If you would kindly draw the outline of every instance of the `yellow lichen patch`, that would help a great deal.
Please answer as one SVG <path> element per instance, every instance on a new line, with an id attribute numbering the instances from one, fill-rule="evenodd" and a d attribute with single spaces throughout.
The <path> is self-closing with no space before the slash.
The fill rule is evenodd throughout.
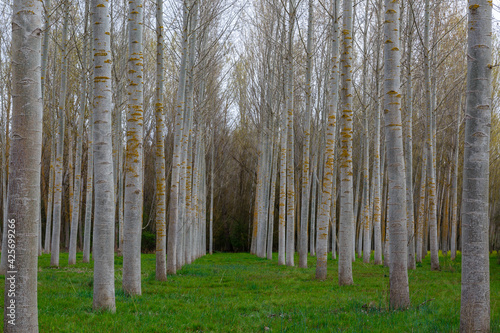
<path id="1" fill-rule="evenodd" d="M 396 14 L 396 11 L 393 9 L 389 9 L 385 12 L 388 14 Z"/>
<path id="2" fill-rule="evenodd" d="M 99 4 L 97 5 L 98 9 L 100 7 L 105 7 L 105 5 L 103 4 Z"/>
<path id="3" fill-rule="evenodd" d="M 389 39 L 385 41 L 385 44 L 393 43 L 392 40 Z"/>
<path id="4" fill-rule="evenodd" d="M 105 63 L 111 63 L 111 59 L 108 59 L 103 62 Z"/>
<path id="5" fill-rule="evenodd" d="M 469 6 L 469 9 L 474 10 L 475 10 L 480 7 L 478 4 L 474 4 L 474 5 Z"/>
<path id="6" fill-rule="evenodd" d="M 399 51 L 399 48 L 395 47 L 394 47 L 390 50 L 393 51 Z"/>

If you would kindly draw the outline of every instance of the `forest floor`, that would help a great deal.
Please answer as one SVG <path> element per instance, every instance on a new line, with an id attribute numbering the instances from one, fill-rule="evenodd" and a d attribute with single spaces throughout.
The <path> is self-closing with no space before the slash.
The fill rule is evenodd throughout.
<path id="1" fill-rule="evenodd" d="M 354 285 L 339 287 L 337 281 L 338 261 L 328 260 L 328 281 L 315 281 L 315 257 L 308 257 L 309 269 L 292 268 L 277 265 L 277 253 L 271 262 L 249 254 L 218 253 L 200 258 L 163 282 L 155 281 L 155 254 L 142 254 L 142 297 L 127 297 L 121 289 L 122 271 L 122 257 L 116 257 L 115 264 L 116 288 L 116 314 L 92 312 L 92 263 L 83 265 L 81 253 L 77 255 L 78 265 L 67 267 L 67 253 L 61 253 L 62 266 L 58 269 L 50 268 L 50 255 L 45 254 L 39 259 L 38 298 L 40 332 L 246 332 L 457 332 L 459 327 L 460 303 L 460 263 L 450 261 L 449 257 L 440 257 L 441 271 L 435 272 L 430 271 L 429 255 L 415 271 L 409 271 L 411 306 L 407 311 L 393 311 L 388 308 L 389 288 L 388 267 L 363 264 L 360 258 L 353 265 Z M 500 265 L 495 254 L 490 257 L 491 295 L 491 332 L 500 332 Z M 3 304 L 3 291 L 0 299 Z M 2 276 L 0 282 L 4 285 Z"/>

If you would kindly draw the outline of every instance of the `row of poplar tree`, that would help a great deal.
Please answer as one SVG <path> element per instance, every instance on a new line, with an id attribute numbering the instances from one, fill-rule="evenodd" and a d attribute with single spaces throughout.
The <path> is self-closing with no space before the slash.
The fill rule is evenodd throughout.
<path id="1" fill-rule="evenodd" d="M 492 243 L 497 245 L 498 225 L 490 215 L 489 198 L 489 149 L 492 102 L 492 3 L 468 2 L 468 27 L 463 22 L 463 10 L 453 2 L 431 1 L 362 1 L 363 4 L 347 0 L 322 3 L 324 40 L 315 49 L 315 5 L 313 0 L 297 15 L 299 6 L 294 0 L 289 0 L 286 7 L 280 2 L 262 3 L 254 44 L 262 62 L 255 63 L 257 78 L 243 78 L 257 81 L 256 115 L 259 120 L 258 157 L 250 252 L 272 260 L 276 205 L 278 205 L 278 264 L 293 266 L 296 247 L 299 253 L 299 267 L 307 268 L 308 253 L 316 256 L 316 278 L 323 280 L 327 277 L 327 253 L 330 248 L 334 260 L 339 254 L 339 285 L 353 285 L 352 263 L 357 253 L 368 264 L 374 249 L 374 264 L 385 264 L 390 267 L 390 305 L 394 308 L 407 308 L 410 303 L 407 270 L 416 268 L 430 250 L 431 270 L 439 270 L 439 250 L 455 259 L 460 235 L 462 254 L 462 294 L 461 331 L 489 331 L 489 244 L 491 227 Z M 302 109 L 301 154 L 296 154 L 296 108 Z M 307 30 L 296 40 L 294 36 L 297 19 L 301 14 L 307 21 Z M 461 126 L 464 121 L 465 127 L 464 163 L 459 172 L 459 158 Z M 437 150 L 437 131 L 444 131 L 450 138 Z M 357 180 L 354 185 L 353 146 L 358 150 Z M 458 178 L 463 175 L 462 204 L 459 211 Z M 301 63 L 295 59 L 294 47 L 303 48 Z M 362 21 L 356 37 L 353 23 Z M 313 85 L 315 86 L 317 108 L 314 113 Z M 359 121 L 359 132 L 354 132 L 354 121 Z M 415 168 L 420 169 L 418 182 L 413 172 Z M 416 152 L 420 160 L 416 164 L 412 155 Z M 442 168 L 437 176 L 438 157 Z M 298 71 L 302 80 L 293 80 Z M 314 65 L 321 66 L 314 76 Z M 414 128 L 418 129 L 416 141 L 413 132 Z"/>
<path id="2" fill-rule="evenodd" d="M 488 126 L 499 95 L 487 85 L 497 76 L 490 54 L 498 49 L 483 31 L 491 31 L 491 8 L 486 0 L 468 3 L 470 30 L 466 27 L 462 6 L 453 1 L 314 1 L 302 2 L 256 1 L 249 5 L 219 0 L 188 0 L 178 3 L 88 0 L 82 3 L 43 1 L 32 7 L 28 1 L 15 1 L 12 13 L 13 30 L 2 35 L 12 37 L 11 52 L 0 51 L 2 75 L 2 191 L 4 220 L 37 221 L 17 224 L 17 271 L 27 278 L 19 283 L 18 315 L 21 320 L 14 330 L 37 331 L 36 290 L 36 253 L 51 252 L 51 265 L 58 266 L 61 239 L 69 251 L 69 264 L 75 264 L 77 248 L 83 248 L 84 261 L 94 258 L 94 309 L 114 310 L 114 250 L 123 254 L 123 287 L 126 294 L 141 295 L 140 260 L 142 228 L 156 233 L 157 279 L 161 280 L 211 249 L 248 250 L 262 257 L 270 257 L 277 244 L 279 264 L 293 265 L 296 242 L 301 267 L 307 267 L 307 252 L 317 255 L 317 277 L 325 280 L 328 248 L 339 257 L 339 284 L 353 284 L 352 263 L 356 252 L 369 262 L 372 248 L 376 265 L 384 260 L 391 268 L 391 307 L 406 308 L 409 304 L 407 268 L 414 268 L 430 248 L 432 268 L 439 269 L 438 248 L 455 254 L 461 243 L 464 272 L 462 327 L 485 329 L 489 324 L 488 227 L 493 246 L 498 246 L 499 224 L 490 223 L 489 215 L 496 214 L 500 201 L 495 193 L 488 207 L 487 178 L 489 129 L 465 129 L 468 145 L 460 145 L 463 128 L 464 113 Z M 2 254 L 8 247 L 8 223 L 4 223 Z M 498 115 L 493 114 L 492 141 L 497 133 Z M 485 84 L 478 89 L 466 88 L 466 71 L 471 84 Z M 480 60 L 465 66 L 466 53 Z M 1 269 L 9 270 L 7 256 L 2 256 Z M 489 181 L 498 189 L 498 174 Z M 467 36 L 473 42 L 465 53 Z M 7 50 L 8 37 L 0 40 Z M 482 177 L 472 174 L 479 167 Z"/>
<path id="3" fill-rule="evenodd" d="M 207 252 L 207 152 L 210 124 L 207 112 L 193 112 L 205 108 L 213 108 L 205 95 L 218 93 L 218 46 L 221 36 L 217 25 L 224 8 L 221 2 L 187 0 L 180 4 L 181 18 L 173 20 L 181 26 L 172 28 L 169 42 L 180 44 L 169 50 L 165 46 L 164 7 L 177 11 L 176 5 L 156 1 L 152 10 L 140 0 L 121 4 L 102 0 L 76 3 L 65 0 L 54 3 L 48 0 L 33 4 L 28 1 L 15 1 L 12 10 L 11 54 L 5 76 L 12 84 L 2 85 L 2 159 L 4 166 L 2 197 L 4 214 L 1 269 L 3 275 L 15 270 L 22 278 L 17 280 L 17 294 L 5 298 L 6 307 L 12 300 L 17 303 L 16 326 L 10 325 L 5 315 L 4 328 L 6 332 L 38 332 L 36 297 L 37 254 L 51 253 L 51 266 L 59 267 L 61 239 L 67 242 L 69 265 L 75 264 L 79 236 L 84 262 L 94 261 L 93 306 L 95 310 L 115 311 L 114 249 L 123 255 L 123 291 L 130 295 L 141 295 L 141 235 L 143 227 L 144 191 L 153 188 L 156 267 L 156 279 L 161 280 Z M 153 82 L 147 81 L 144 51 L 144 35 L 155 45 L 154 56 L 146 58 L 155 64 Z M 7 220 L 16 221 L 16 259 L 11 263 L 7 255 L 10 243 Z M 165 120 L 164 98 L 171 98 L 173 119 Z M 144 169 L 152 168 L 154 172 L 153 184 L 145 184 Z M 156 27 L 145 34 L 145 8 L 154 18 L 146 22 Z M 153 159 L 144 159 L 145 146 L 154 148 Z M 155 91 L 154 97 L 144 93 L 145 87 Z M 23 133 L 29 133 L 27 140 L 17 140 Z M 164 77 L 177 71 L 178 79 Z M 173 143 L 173 147 L 165 148 L 165 141 Z M 166 160 L 171 160 L 170 171 L 166 167 Z M 26 202 L 17 199 L 32 195 Z M 32 31 L 28 37 L 23 32 Z"/>

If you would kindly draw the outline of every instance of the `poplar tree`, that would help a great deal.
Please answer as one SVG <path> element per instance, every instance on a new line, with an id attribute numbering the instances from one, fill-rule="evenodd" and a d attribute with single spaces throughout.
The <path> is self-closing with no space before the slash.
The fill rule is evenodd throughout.
<path id="1" fill-rule="evenodd" d="M 310 169 L 310 142 L 311 120 L 311 114 L 312 110 L 311 103 L 311 88 L 312 58 L 313 30 L 313 1 L 309 0 L 308 9 L 308 28 L 307 32 L 306 63 L 306 103 L 305 114 L 306 120 L 304 132 L 305 138 L 304 137 L 302 181 L 302 196 L 300 224 L 300 237 L 299 260 L 299 267 L 303 268 L 307 268 L 308 240 L 307 234 L 308 230 L 307 226 L 308 226 L 310 190 L 310 181 L 309 177 Z"/>
<path id="2" fill-rule="evenodd" d="M 143 91 L 143 51 L 142 42 L 143 20 L 143 0 L 130 0 L 129 5 L 128 27 L 129 33 L 128 90 L 127 137 L 125 176 L 124 222 L 123 259 L 123 288 L 126 293 L 132 295 L 141 295 L 141 242 L 143 207 Z"/>
<path id="3" fill-rule="evenodd" d="M 14 251 L 14 261 L 7 261 L 7 272 L 5 276 L 4 317 L 4 332 L 38 332 L 37 285 L 38 260 L 37 256 L 39 223 L 41 163 L 43 105 L 42 101 L 41 74 L 42 7 L 42 3 L 22 0 L 17 0 L 13 2 L 12 15 L 12 39 L 11 50 L 12 82 L 12 115 L 9 178 L 8 210 L 6 224 L 8 248 Z M 15 302 L 15 319 L 10 316 L 11 312 L 9 308 Z M 13 283 L 15 287 L 15 293 L 8 292 Z M 8 253 L 3 251 L 2 257 Z"/>
<path id="4" fill-rule="evenodd" d="M 155 219 L 156 227 L 156 280 L 166 280 L 167 277 L 166 272 L 166 195 L 165 191 L 166 187 L 165 164 L 164 142 L 165 140 L 165 120 L 163 102 L 164 73 L 163 42 L 163 0 L 156 0 L 156 34 L 157 38 L 156 71 L 156 110 L 155 114 L 156 118 L 156 208 L 156 215 Z"/>
<path id="5" fill-rule="evenodd" d="M 492 2 L 487 0 L 468 0 L 467 74 L 467 90 L 463 186 L 462 235 L 462 276 L 461 299 L 460 332 L 490 332 L 490 284 L 488 236 L 489 222 L 489 159 L 490 145 L 491 109 L 492 45 Z"/>
<path id="6" fill-rule="evenodd" d="M 352 89 L 352 40 L 353 4 L 352 0 L 344 0 L 343 4 L 342 43 L 340 65 L 340 93 L 341 115 L 342 119 L 340 133 L 341 144 L 340 159 L 340 183 L 341 189 L 340 202 L 339 235 L 339 285 L 349 285 L 353 284 L 352 270 L 352 258 L 354 254 L 354 234 L 353 189 L 352 145 L 353 125 L 353 113 L 352 108 L 353 104 Z"/>
<path id="7" fill-rule="evenodd" d="M 69 4 L 68 0 L 63 0 L 64 21 L 62 35 L 62 48 L 63 60 L 61 74 L 61 83 L 58 110 L 57 145 L 55 169 L 54 200 L 54 211 L 51 250 L 51 266 L 59 267 L 60 240 L 61 226 L 63 178 L 63 161 L 65 121 L 67 80 L 68 54 L 68 35 L 69 13 Z"/>
<path id="8" fill-rule="evenodd" d="M 389 230 L 390 274 L 390 308 L 407 308 L 410 304 L 407 265 L 407 239 L 406 216 L 406 189 L 405 166 L 402 133 L 400 74 L 400 61 L 401 57 L 399 27 L 400 13 L 399 0 L 385 0 L 384 33 L 384 106 L 387 155 L 388 195 L 387 214 L 387 222 Z"/>
<path id="9" fill-rule="evenodd" d="M 332 199 L 332 188 L 333 178 L 337 176 L 334 173 L 334 161 L 336 142 L 336 118 L 338 99 L 338 1 L 333 1 L 332 34 L 332 51 L 330 63 L 331 68 L 329 81 L 330 89 L 329 93 L 328 112 L 326 134 L 326 152 L 324 160 L 324 169 L 323 173 L 321 201 L 319 205 L 319 215 L 317 225 L 317 254 L 316 279 L 325 280 L 327 276 L 328 233 L 330 218 Z"/>
<path id="10" fill-rule="evenodd" d="M 91 4 L 93 28 L 94 83 L 93 90 L 93 122 L 94 126 L 93 135 L 94 170 L 95 184 L 95 206 L 93 247 L 94 269 L 93 294 L 93 309 L 115 312 L 114 239 L 114 229 L 115 211 L 112 152 L 112 126 L 111 122 L 112 104 L 111 56 L 109 4 L 108 0 L 92 0 Z"/>

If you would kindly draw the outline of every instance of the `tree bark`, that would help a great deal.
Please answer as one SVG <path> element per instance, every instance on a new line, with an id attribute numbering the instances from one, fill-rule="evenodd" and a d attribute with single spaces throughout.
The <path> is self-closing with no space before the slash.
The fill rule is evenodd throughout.
<path id="1" fill-rule="evenodd" d="M 415 254 L 415 232 L 414 213 L 413 190 L 413 157 L 412 153 L 413 147 L 413 134 L 412 129 L 413 125 L 412 121 L 413 116 L 412 97 L 413 99 L 412 82 L 411 62 L 412 52 L 412 40 L 413 18 L 412 8 L 408 7 L 407 29 L 408 33 L 407 40 L 407 74 L 406 91 L 407 119 L 406 123 L 407 127 L 405 153 L 406 175 L 406 200 L 408 239 L 408 269 L 416 269 Z"/>
<path id="2" fill-rule="evenodd" d="M 90 260 L 90 243 L 92 224 L 93 186 L 94 163 L 93 158 L 93 130 L 92 113 L 90 119 L 88 139 L 88 148 L 87 157 L 88 161 L 87 168 L 86 201 L 85 221 L 84 228 L 83 263 L 88 263 Z M 91 112 L 93 111 L 91 107 Z"/>
<path id="3" fill-rule="evenodd" d="M 427 141 L 428 153 L 427 157 L 428 167 L 428 189 L 429 211 L 430 238 L 431 256 L 431 270 L 439 270 L 438 244 L 437 233 L 437 213 L 436 190 L 435 159 L 433 134 L 434 129 L 433 128 L 432 114 L 434 111 L 432 107 L 431 98 L 430 75 L 430 59 L 429 54 L 430 50 L 429 43 L 429 0 L 425 0 L 425 16 L 424 39 L 424 69 L 425 93 L 427 112 L 428 133 Z"/>
<path id="4" fill-rule="evenodd" d="M 184 120 L 184 101 L 186 78 L 187 48 L 188 30 L 188 16 L 190 5 L 189 0 L 184 0 L 183 13 L 182 53 L 178 87 L 175 111 L 175 128 L 172 167 L 171 182 L 169 204 L 169 218 L 167 248 L 167 273 L 172 274 L 176 274 L 176 260 L 177 238 L 177 223 L 179 214 L 178 205 L 180 177 L 181 149 L 181 140 Z"/>
<path id="5" fill-rule="evenodd" d="M 467 82 L 467 93 L 464 158 L 462 228 L 462 276 L 461 299 L 460 332 L 490 332 L 490 283 L 488 238 L 489 220 L 489 164 L 491 113 L 492 41 L 492 3 L 487 0 L 468 0 L 468 11 Z"/>
<path id="6" fill-rule="evenodd" d="M 111 57 L 109 3 L 105 0 L 92 0 L 93 26 L 94 69 L 93 120 L 94 127 L 93 134 L 94 171 L 95 175 L 95 204 L 93 250 L 94 265 L 93 300 L 93 309 L 98 311 L 103 310 L 115 312 L 114 241 L 114 225 L 115 217 L 112 148 L 112 129 L 111 118 L 112 106 Z"/>
<path id="7" fill-rule="evenodd" d="M 7 233 L 8 251 L 2 253 L 2 257 L 9 254 L 5 278 L 4 311 L 4 332 L 38 332 L 37 287 L 38 260 L 37 255 L 40 206 L 40 173 L 42 142 L 42 126 L 43 110 L 40 68 L 41 66 L 42 2 L 14 1 L 12 12 L 12 46 L 11 51 L 12 63 L 12 102 L 13 107 L 9 181 L 8 206 Z M 15 304 L 14 317 L 11 311 L 11 304 Z M 15 293 L 10 292 L 13 284 L 15 288 Z"/>
<path id="8" fill-rule="evenodd" d="M 353 4 L 352 0 L 344 0 L 343 7 L 343 16 L 342 31 L 343 35 L 340 65 L 341 88 L 340 92 L 342 125 L 340 130 L 341 142 L 340 173 L 341 185 L 339 232 L 339 285 L 353 285 L 352 268 L 353 248 L 354 244 L 353 239 L 354 234 L 353 195 L 353 187 L 352 144 L 353 126 L 352 95 L 352 36 Z"/>
<path id="9" fill-rule="evenodd" d="M 82 66 L 81 89 L 80 103 L 77 116 L 77 134 L 76 132 L 77 141 L 75 163 L 74 195 L 72 205 L 72 212 L 70 242 L 68 260 L 68 265 L 76 264 L 77 239 L 78 227 L 80 220 L 80 205 L 82 188 L 81 183 L 81 167 L 82 145 L 82 141 L 83 125 L 84 121 L 86 104 L 87 78 L 87 44 L 88 10 L 85 14 L 84 32 L 82 58 Z M 88 8 L 88 0 L 86 2 L 86 8 Z"/>
<path id="10" fill-rule="evenodd" d="M 288 39 L 287 69 L 288 74 L 287 79 L 287 93 L 286 97 L 288 121 L 287 122 L 287 169 L 287 190 L 286 245 L 286 266 L 294 266 L 295 242 L 295 189 L 294 154 L 294 105 L 293 101 L 294 93 L 294 79 L 293 56 L 293 42 L 295 19 L 295 12 L 296 8 L 294 0 L 289 0 L 289 16 Z"/>
<path id="11" fill-rule="evenodd" d="M 128 20 L 129 38 L 128 83 L 127 145 L 125 158 L 126 164 L 125 170 L 124 229 L 123 258 L 123 291 L 130 295 L 141 295 L 141 241 L 143 210 L 143 60 L 142 34 L 143 20 L 143 0 L 130 0 L 129 5 L 129 16 Z"/>
<path id="12" fill-rule="evenodd" d="M 307 41 L 306 58 L 306 97 L 305 120 L 303 157 L 302 180 L 302 187 L 300 232 L 299 267 L 303 268 L 307 268 L 308 240 L 307 234 L 308 230 L 309 205 L 310 197 L 310 181 L 309 177 L 310 167 L 310 142 L 311 120 L 311 114 L 312 110 L 311 103 L 311 76 L 313 63 L 312 62 L 313 27 L 313 1 L 309 0 L 308 19 Z"/>
<path id="13" fill-rule="evenodd" d="M 390 275 L 390 308 L 401 309 L 407 308 L 410 304 L 407 265 L 406 191 L 405 166 L 402 133 L 400 76 L 400 40 L 398 28 L 400 17 L 399 0 L 385 0 L 384 42 L 384 106 L 386 134 L 388 187 L 387 223 L 389 227 Z"/>
<path id="14" fill-rule="evenodd" d="M 67 45 L 69 17 L 69 4 L 67 0 L 64 0 L 64 19 L 62 37 L 62 47 L 63 61 L 61 73 L 61 85 L 58 112 L 58 118 L 59 122 L 56 133 L 58 138 L 56 152 L 55 176 L 54 195 L 54 208 L 53 225 L 51 249 L 51 266 L 55 267 L 59 267 L 60 238 L 61 226 L 63 179 L 63 161 L 65 121 L 66 94 L 67 84 L 68 49 Z"/>
<path id="15" fill-rule="evenodd" d="M 462 97 L 460 94 L 459 101 L 459 106 L 457 116 L 456 134 L 455 139 L 455 145 L 453 157 L 454 165 L 453 165 L 452 188 L 452 210 L 450 248 L 450 256 L 451 260 L 455 260 L 456 256 L 457 248 L 457 234 L 458 212 L 458 169 L 459 149 L 460 131 L 461 117 L 462 101 Z"/>
<path id="16" fill-rule="evenodd" d="M 336 118 L 338 99 L 338 75 L 339 71 L 338 62 L 338 1 L 333 2 L 332 34 L 333 32 L 332 53 L 330 61 L 329 95 L 328 112 L 326 134 L 326 152 L 324 162 L 324 168 L 322 186 L 322 191 L 317 229 L 317 252 L 316 279 L 323 280 L 327 278 L 328 235 L 328 231 L 330 220 L 330 215 L 332 199 L 332 188 L 334 173 L 334 162 L 336 143 Z"/>
<path id="17" fill-rule="evenodd" d="M 155 219 L 156 231 L 156 279 L 162 281 L 167 280 L 166 269 L 166 195 L 165 154 L 164 150 L 165 132 L 165 120 L 163 102 L 164 64 L 163 53 L 163 0 L 156 0 L 156 32 L 157 36 L 156 75 L 156 146 L 156 215 Z"/>

